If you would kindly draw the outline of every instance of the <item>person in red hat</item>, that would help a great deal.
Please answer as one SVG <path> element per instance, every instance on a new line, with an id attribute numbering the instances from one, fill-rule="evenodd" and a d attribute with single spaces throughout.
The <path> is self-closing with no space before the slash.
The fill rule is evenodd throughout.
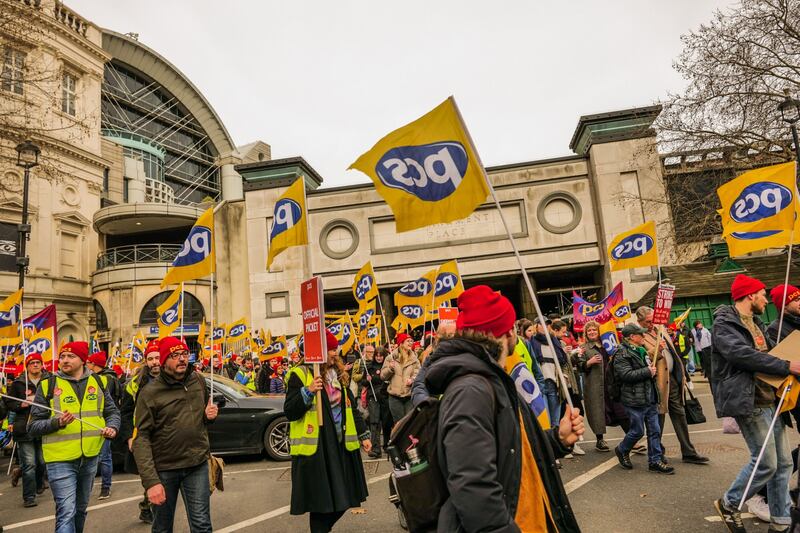
<path id="1" fill-rule="evenodd" d="M 783 321 L 781 322 L 780 316 L 772 321 L 767 329 L 767 333 L 773 343 L 777 344 L 784 339 L 795 330 L 800 329 L 800 288 L 792 285 L 782 285 L 775 286 L 770 292 L 770 297 L 777 310 L 782 313 Z M 780 329 L 780 338 L 778 338 L 778 333 Z"/>
<path id="2" fill-rule="evenodd" d="M 412 386 L 420 368 L 420 363 L 414 348 L 414 339 L 406 333 L 399 333 L 396 338 L 397 348 L 385 359 L 381 374 L 381 379 L 388 382 L 389 408 L 395 423 L 401 419 L 413 409 L 411 398 Z"/>
<path id="3" fill-rule="evenodd" d="M 765 286 L 760 280 L 740 273 L 732 282 L 731 293 L 734 305 L 721 305 L 715 310 L 712 334 L 712 368 L 714 385 L 712 392 L 718 417 L 733 417 L 738 424 L 751 456 L 724 495 L 713 503 L 730 532 L 745 532 L 738 508 L 742 500 L 748 498 L 766 486 L 769 494 L 770 531 L 786 531 L 791 522 L 790 511 L 789 480 L 792 468 L 791 450 L 782 417 L 778 417 L 773 426 L 771 438 L 767 440 L 769 429 L 775 415 L 776 401 L 774 389 L 756 377 L 756 372 L 785 378 L 788 374 L 800 375 L 800 362 L 791 362 L 771 356 L 768 352 L 774 345 L 759 317 L 765 310 L 768 303 Z M 767 444 L 747 496 L 744 492 L 765 440 Z"/>
<path id="4" fill-rule="evenodd" d="M 20 422 L 13 424 L 13 435 L 19 454 L 21 468 L 15 469 L 12 479 L 22 477 L 23 487 L 22 494 L 24 507 L 32 507 L 37 505 L 36 496 L 42 494 L 47 485 L 45 479 L 45 464 L 42 452 L 42 443 L 40 438 L 33 438 L 28 434 L 26 422 L 30 415 L 31 407 L 30 403 L 34 398 L 38 384 L 43 379 L 48 379 L 50 374 L 44 369 L 42 356 L 37 353 L 32 353 L 25 358 L 25 372 L 16 379 L 9 387 L 8 394 L 19 399 L 17 400 L 6 399 L 6 403 L 10 411 L 15 413 L 15 420 Z"/>
<path id="5" fill-rule="evenodd" d="M 126 454 L 125 467 L 126 472 L 138 474 L 138 470 L 132 453 L 133 423 L 136 400 L 139 392 L 149 383 L 156 379 L 161 372 L 159 343 L 158 339 L 152 339 L 147 344 L 144 355 L 144 363 L 128 381 L 123 392 L 120 409 L 121 415 L 121 423 L 120 436 L 127 442 L 128 454 Z M 149 524 L 153 523 L 153 516 L 151 507 L 145 490 L 143 498 L 139 503 L 139 520 Z"/>
<path id="6" fill-rule="evenodd" d="M 510 301 L 487 286 L 481 285 L 466 290 L 458 298 L 459 313 L 454 337 L 442 339 L 431 357 L 424 384 L 432 395 L 442 395 L 438 413 L 438 451 L 444 456 L 445 478 L 451 496 L 438 513 L 438 531 L 545 531 L 578 532 L 579 527 L 572 511 L 555 464 L 556 458 L 565 456 L 584 431 L 582 418 L 576 408 L 547 431 L 543 430 L 518 392 L 514 381 L 505 371 L 506 360 L 517 344 L 515 329 L 516 312 Z"/>
<path id="7" fill-rule="evenodd" d="M 121 398 L 121 387 L 114 371 L 107 367 L 107 356 L 105 351 L 99 351 L 90 355 L 86 362 L 86 366 L 99 377 L 115 402 L 118 406 Z M 100 455 L 99 464 L 99 469 L 101 473 L 101 489 L 98 499 L 102 500 L 110 498 L 112 482 L 113 468 L 113 459 L 111 449 L 111 441 L 107 440 L 104 444 Z"/>
<path id="8" fill-rule="evenodd" d="M 34 404 L 49 406 L 53 411 L 33 405 L 27 431 L 33 436 L 42 436 L 42 451 L 56 507 L 55 531 L 73 531 L 81 533 L 84 528 L 89 500 L 97 468 L 99 455 L 106 439 L 115 439 L 120 423 L 119 410 L 100 377 L 85 366 L 89 353 L 87 342 L 78 341 L 65 344 L 58 352 L 58 372 L 39 383 Z"/>
<path id="9" fill-rule="evenodd" d="M 172 531 L 176 504 L 180 493 L 183 497 L 191 532 L 208 532 L 212 530 L 210 511 L 209 467 L 210 449 L 207 424 L 214 421 L 218 414 L 218 408 L 211 400 L 205 379 L 189 363 L 189 351 L 186 343 L 176 337 L 164 337 L 159 342 L 159 359 L 161 370 L 157 378 L 139 391 L 134 413 L 135 427 L 132 447 L 142 484 L 153 507 L 153 531 Z"/>
<path id="10" fill-rule="evenodd" d="M 327 363 L 320 365 L 320 375 L 314 376 L 311 366 L 301 364 L 294 367 L 286 374 L 287 389 L 283 411 L 290 422 L 290 433 L 292 465 L 292 480 L 290 514 L 297 515 L 309 513 L 310 532 L 328 532 L 349 508 L 358 507 L 366 500 L 368 492 L 359 448 L 369 453 L 372 448 L 369 431 L 358 410 L 354 396 L 349 386 L 349 376 L 338 350 L 338 341 L 330 331 L 326 331 Z M 323 423 L 318 422 L 318 401 Z"/>

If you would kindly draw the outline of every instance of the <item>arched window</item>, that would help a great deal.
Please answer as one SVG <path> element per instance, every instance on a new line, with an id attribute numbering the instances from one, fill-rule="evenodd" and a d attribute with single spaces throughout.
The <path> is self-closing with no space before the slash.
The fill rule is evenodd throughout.
<path id="1" fill-rule="evenodd" d="M 184 291 L 183 300 L 183 312 L 184 322 L 188 324 L 196 324 L 201 322 L 204 315 L 204 311 L 201 303 L 197 298 L 187 291 Z M 163 303 L 173 291 L 166 291 L 156 295 L 148 301 L 142 309 L 139 320 L 139 325 L 153 325 L 157 324 L 157 307 Z"/>
<path id="2" fill-rule="evenodd" d="M 101 304 L 97 300 L 93 300 L 94 311 L 95 315 L 95 329 L 98 331 L 106 331 L 109 329 L 107 316 Z"/>

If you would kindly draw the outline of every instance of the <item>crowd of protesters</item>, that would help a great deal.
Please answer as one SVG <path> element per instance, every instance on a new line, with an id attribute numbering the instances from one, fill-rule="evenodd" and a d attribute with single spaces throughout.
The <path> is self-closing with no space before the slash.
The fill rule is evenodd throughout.
<path id="1" fill-rule="evenodd" d="M 591 431 L 595 453 L 614 452 L 622 469 L 635 469 L 631 454 L 647 455 L 647 471 L 673 475 L 677 470 L 663 450 L 662 431 L 669 414 L 684 463 L 703 465 L 709 462 L 695 447 L 689 434 L 685 402 L 694 372 L 703 372 L 712 388 L 717 415 L 735 420 L 752 457 L 715 505 L 727 528 L 736 533 L 745 531 L 738 507 L 746 500 L 750 511 L 770 522 L 770 531 L 786 531 L 791 521 L 789 484 L 792 462 L 784 418 L 770 428 L 776 401 L 775 392 L 754 374 L 800 375 L 800 364 L 774 358 L 765 352 L 800 326 L 800 288 L 776 286 L 769 295 L 784 317 L 766 327 L 759 319 L 768 301 L 765 286 L 758 280 L 740 274 L 732 286 L 733 304 L 717 308 L 711 330 L 701 321 L 662 328 L 653 325 L 653 308 L 639 306 L 632 321 L 618 328 L 618 345 L 610 354 L 597 321 L 586 322 L 582 331 L 574 331 L 569 321 L 555 315 L 543 321 L 516 317 L 509 301 L 485 286 L 472 288 L 459 297 L 459 322 L 442 324 L 419 341 L 402 332 L 388 345 L 359 345 L 343 355 L 334 336 L 328 334 L 328 361 L 316 376 L 295 348 L 289 358 L 260 362 L 257 358 L 230 356 L 214 369 L 255 393 L 285 394 L 285 413 L 290 423 L 292 470 L 291 514 L 309 514 L 310 531 L 330 531 L 346 510 L 361 505 L 369 496 L 360 452 L 375 460 L 387 452 L 393 427 L 432 398 L 440 398 L 438 444 L 444 459 L 441 473 L 450 495 L 438 511 L 440 529 L 547 531 L 579 531 L 558 473 L 562 460 L 587 453 L 577 443 L 585 431 Z M 111 497 L 111 440 L 120 438 L 129 451 L 124 469 L 140 476 L 144 490 L 138 516 L 156 531 L 171 531 L 178 495 L 183 495 L 191 532 L 211 531 L 209 475 L 215 470 L 206 429 L 219 412 L 198 372 L 210 370 L 210 360 L 190 364 L 187 344 L 170 336 L 148 343 L 142 366 L 129 376 L 108 368 L 105 352 L 89 353 L 87 342 L 68 342 L 58 352 L 58 372 L 47 372 L 39 355 L 26 357 L 23 373 L 8 384 L 2 410 L 16 446 L 19 466 L 14 468 L 13 485 L 22 481 L 22 506 L 31 508 L 48 488 L 56 504 L 56 531 L 82 531 L 95 478 L 100 473 L 99 500 Z M 541 395 L 550 427 L 543 427 L 506 367 L 509 356 L 523 362 Z M 768 430 L 773 432 L 748 493 L 744 492 Z M 614 449 L 605 440 L 609 428 L 618 425 L 626 435 Z M 476 461 L 476 457 L 498 457 L 498 461 Z"/>

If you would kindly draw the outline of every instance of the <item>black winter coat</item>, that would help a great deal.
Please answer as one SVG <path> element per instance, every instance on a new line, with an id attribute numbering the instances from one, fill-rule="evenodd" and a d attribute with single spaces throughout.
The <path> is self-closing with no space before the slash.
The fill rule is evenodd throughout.
<path id="1" fill-rule="evenodd" d="M 432 360 L 424 382 L 432 395 L 444 395 L 439 410 L 439 426 L 438 431 L 440 459 L 450 496 L 439 512 L 438 531 L 474 531 L 515 532 L 520 531 L 514 520 L 518 504 L 522 464 L 520 414 L 549 500 L 556 527 L 561 533 L 578 532 L 579 527 L 572 511 L 554 460 L 570 452 L 558 441 L 557 430 L 544 431 L 518 396 L 514 382 L 495 362 L 496 348 L 457 336 L 451 339 L 442 340 L 434 353 L 429 356 Z M 487 379 L 491 384 L 493 391 L 488 390 Z"/>
<path id="2" fill-rule="evenodd" d="M 27 394 L 26 391 L 26 382 L 25 373 L 23 373 L 11 383 L 8 388 L 8 395 L 20 399 L 18 400 L 6 399 L 6 405 L 8 410 L 15 413 L 15 420 L 13 426 L 13 435 L 15 440 L 19 442 L 24 442 L 32 440 L 27 434 L 27 423 L 30 416 L 31 406 L 23 407 L 21 405 L 28 395 L 35 395 L 37 387 L 33 385 L 29 380 L 27 383 Z M 50 373 L 43 370 L 39 383 L 49 378 Z"/>
<path id="3" fill-rule="evenodd" d="M 659 403 L 659 394 L 655 379 L 646 363 L 637 352 L 635 347 L 623 341 L 615 354 L 613 364 L 615 375 L 620 387 L 621 395 L 620 401 L 625 406 L 639 408 Z"/>
<path id="4" fill-rule="evenodd" d="M 767 329 L 767 335 L 773 344 L 777 344 L 784 339 L 795 330 L 800 329 L 800 317 L 791 315 L 788 313 L 784 313 L 784 318 L 780 333 L 781 340 L 777 339 L 778 333 L 778 329 L 780 322 L 780 317 L 774 319 Z"/>
<path id="5" fill-rule="evenodd" d="M 347 451 L 343 442 L 338 442 L 330 404 L 326 393 L 321 393 L 323 408 L 323 423 L 319 432 L 319 443 L 316 453 L 311 456 L 293 456 L 291 466 L 292 491 L 291 495 L 290 514 L 297 515 L 312 512 L 324 513 L 341 512 L 353 507 L 358 507 L 366 500 L 368 493 L 360 451 Z M 302 419 L 310 407 L 305 404 L 301 391 L 303 384 L 298 375 L 294 372 L 289 380 L 284 406 L 284 412 L 289 422 Z M 367 430 L 349 387 L 343 387 L 351 403 L 353 416 L 357 433 L 362 436 Z M 344 429 L 345 419 L 343 415 L 341 425 Z"/>
<path id="6" fill-rule="evenodd" d="M 755 406 L 755 372 L 780 376 L 789 375 L 789 362 L 775 357 L 756 349 L 752 335 L 740 319 L 734 305 L 723 305 L 714 310 L 714 321 L 712 331 L 712 363 L 714 388 L 712 389 L 717 416 L 746 416 L 751 414 Z M 755 324 L 764 332 L 764 326 L 758 317 L 754 317 Z M 766 333 L 765 338 L 769 349 L 775 345 Z"/>
<path id="7" fill-rule="evenodd" d="M 368 361 L 366 366 L 367 372 L 365 373 L 361 383 L 362 387 L 369 388 L 370 384 L 366 379 L 367 375 L 371 376 L 371 383 L 379 402 L 388 402 L 388 398 L 387 383 L 380 378 L 380 374 L 383 364 L 377 362 L 373 359 L 372 361 Z M 368 393 L 368 399 L 372 400 L 374 398 L 372 394 L 372 389 L 370 389 Z"/>

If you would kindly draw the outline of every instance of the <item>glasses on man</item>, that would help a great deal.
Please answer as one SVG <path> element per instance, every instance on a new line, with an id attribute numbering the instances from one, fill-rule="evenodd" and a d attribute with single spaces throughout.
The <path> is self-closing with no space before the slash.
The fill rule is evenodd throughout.
<path id="1" fill-rule="evenodd" d="M 184 358 L 188 359 L 189 357 L 189 352 L 187 351 L 177 351 L 170 354 L 169 358 L 173 360 L 176 360 L 180 358 Z"/>

